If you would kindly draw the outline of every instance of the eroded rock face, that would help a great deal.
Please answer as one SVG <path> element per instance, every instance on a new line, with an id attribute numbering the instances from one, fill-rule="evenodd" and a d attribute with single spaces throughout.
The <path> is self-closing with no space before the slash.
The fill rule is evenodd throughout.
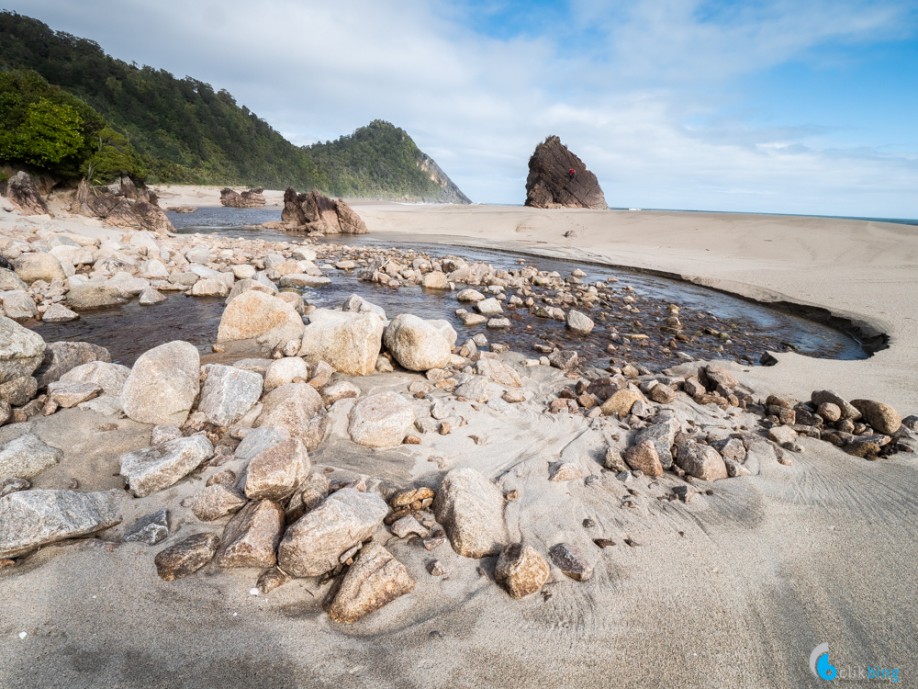
<path id="1" fill-rule="evenodd" d="M 336 622 L 353 623 L 413 590 L 416 584 L 405 566 L 394 557 L 386 548 L 376 543 L 371 543 L 361 550 L 355 562 L 344 576 L 340 587 L 328 609 L 329 616 Z"/>
<path id="2" fill-rule="evenodd" d="M 607 208 L 605 199 L 595 174 L 588 170 L 582 160 L 565 147 L 557 136 L 549 136 L 546 140 L 537 146 L 529 162 L 529 172 L 526 185 L 527 197 L 524 205 L 540 208 L 580 208 L 603 209 Z"/>
<path id="3" fill-rule="evenodd" d="M 372 493 L 362 493 L 353 488 L 345 488 L 330 495 L 322 504 L 299 519 L 288 528 L 278 548 L 278 564 L 286 572 L 299 577 L 318 576 L 335 568 L 339 563 L 340 556 L 353 547 L 371 537 L 388 512 L 388 507 L 382 498 Z"/>
<path id="4" fill-rule="evenodd" d="M 71 212 L 103 219 L 110 225 L 134 229 L 148 230 L 158 234 L 174 232 L 174 228 L 162 208 L 158 207 L 158 199 L 154 193 L 145 188 L 137 188 L 129 178 L 123 178 L 120 192 L 114 193 L 105 187 L 92 187 L 84 180 L 80 183 L 73 203 L 70 208 Z"/>
<path id="5" fill-rule="evenodd" d="M 228 187 L 221 189 L 220 196 L 221 205 L 228 207 L 241 208 L 249 208 L 260 207 L 266 205 L 266 200 L 264 196 L 263 189 L 259 188 L 246 190 L 238 192 Z"/>
<path id="6" fill-rule="evenodd" d="M 504 516 L 504 498 L 499 488 L 478 471 L 470 468 L 460 468 L 447 473 L 437 493 L 433 506 L 437 521 L 443 525 L 454 550 L 462 556 L 476 558 L 497 554 L 508 540 L 508 536 Z"/>
<path id="7" fill-rule="evenodd" d="M 19 171 L 6 182 L 6 195 L 19 209 L 23 215 L 49 214 L 49 210 L 44 200 L 41 196 L 32 177 L 24 171 Z"/>
<path id="8" fill-rule="evenodd" d="M 349 375 L 368 375 L 373 373 L 381 349 L 384 325 L 378 316 L 372 313 L 350 311 L 346 312 L 327 309 L 317 309 L 309 316 L 310 322 L 302 334 L 302 343 L 299 354 L 313 365 L 323 360 L 336 370 Z"/>
<path id="9" fill-rule="evenodd" d="M 317 191 L 297 194 L 293 188 L 287 188 L 284 197 L 284 207 L 281 217 L 282 223 L 294 230 L 309 232 L 319 232 L 327 234 L 365 234 L 368 230 L 362 219 L 341 199 L 334 200 Z"/>
<path id="10" fill-rule="evenodd" d="M 41 546 L 67 539 L 90 535 L 117 524 L 120 520 L 117 508 L 117 492 L 81 492 L 66 490 L 51 490 L 36 489 L 16 492 L 0 498 L 0 558 L 17 557 Z"/>
<path id="11" fill-rule="evenodd" d="M 200 357 L 196 348 L 188 342 L 173 341 L 148 350 L 137 359 L 124 385 L 121 395 L 121 401 L 125 414 L 133 420 L 145 423 L 181 426 L 187 419 L 199 390 Z"/>
<path id="12" fill-rule="evenodd" d="M 253 289 L 244 292 L 231 300 L 224 311 L 218 329 L 217 342 L 226 342 L 253 339 L 269 348 L 284 344 L 291 340 L 298 339 L 303 335 L 304 326 L 302 318 L 290 304 L 281 299 L 257 290 Z"/>

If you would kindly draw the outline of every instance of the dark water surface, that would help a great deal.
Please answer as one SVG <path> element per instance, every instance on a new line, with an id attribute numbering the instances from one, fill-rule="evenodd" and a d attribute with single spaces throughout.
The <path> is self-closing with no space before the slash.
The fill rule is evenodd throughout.
<path id="1" fill-rule="evenodd" d="M 307 302 L 320 307 L 337 307 L 353 292 L 384 308 L 390 317 L 405 312 L 428 318 L 446 318 L 453 324 L 462 339 L 484 331 L 492 342 L 502 342 L 531 357 L 539 354 L 531 345 L 540 342 L 576 350 L 593 365 L 605 366 L 610 358 L 617 362 L 628 361 L 657 369 L 680 361 L 676 353 L 665 351 L 671 335 L 659 330 L 672 305 L 677 303 L 689 342 L 680 342 L 677 349 L 695 358 L 730 358 L 749 364 L 758 363 L 766 351 L 795 351 L 816 357 L 854 359 L 870 356 L 857 338 L 832 326 L 779 309 L 678 280 L 584 262 L 530 256 L 513 252 L 411 241 L 411 236 L 338 236 L 321 240 L 315 249 L 333 252 L 317 263 L 333 262 L 357 250 L 382 250 L 392 248 L 436 257 L 455 256 L 512 271 L 527 264 L 568 278 L 575 268 L 585 271 L 584 285 L 615 278 L 613 297 L 587 312 L 597 325 L 588 337 L 570 335 L 563 322 L 531 316 L 526 309 L 504 309 L 514 326 L 507 332 L 465 327 L 453 313 L 460 305 L 452 292 L 433 292 L 411 286 L 395 289 L 360 280 L 355 272 L 331 271 L 332 284 L 302 292 Z M 163 304 L 144 308 L 135 301 L 124 306 L 83 313 L 78 321 L 61 324 L 32 324 L 46 340 L 85 340 L 108 347 L 114 359 L 128 365 L 149 348 L 176 339 L 188 340 L 206 354 L 214 341 L 225 301 L 219 298 L 195 298 L 173 293 Z M 304 240 L 299 236 L 258 227 L 260 223 L 279 219 L 280 209 L 202 208 L 191 214 L 168 213 L 179 233 L 199 233 L 297 243 Z M 639 313 L 626 310 L 620 297 L 630 294 Z M 627 336 L 634 334 L 647 334 L 647 340 Z M 607 353 L 609 343 L 617 349 Z"/>

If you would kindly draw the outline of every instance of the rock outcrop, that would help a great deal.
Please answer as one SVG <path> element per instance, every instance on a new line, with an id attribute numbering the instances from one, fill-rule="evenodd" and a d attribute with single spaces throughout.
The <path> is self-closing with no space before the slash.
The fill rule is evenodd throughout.
<path id="1" fill-rule="evenodd" d="M 317 191 L 298 194 L 292 187 L 285 191 L 281 222 L 290 229 L 298 231 L 331 234 L 363 234 L 368 232 L 367 227 L 359 216 L 341 199 L 332 199 Z"/>
<path id="2" fill-rule="evenodd" d="M 44 200 L 39 193 L 32 177 L 24 171 L 19 171 L 7 181 L 5 194 L 19 209 L 23 215 L 49 214 L 49 210 Z"/>
<path id="3" fill-rule="evenodd" d="M 70 208 L 70 212 L 103 219 L 110 225 L 127 228 L 148 230 L 160 234 L 174 232 L 174 228 L 162 208 L 159 207 L 157 196 L 152 192 L 144 188 L 139 189 L 127 177 L 121 181 L 120 192 L 113 192 L 107 187 L 93 187 L 85 180 L 81 181 L 77 190 L 75 199 Z"/>
<path id="4" fill-rule="evenodd" d="M 588 170 L 582 160 L 563 145 L 558 136 L 553 135 L 537 146 L 529 162 L 529 172 L 526 184 L 527 197 L 524 205 L 539 208 L 579 208 L 602 209 L 608 208 L 605 199 L 595 174 Z"/>
<path id="5" fill-rule="evenodd" d="M 220 200 L 222 205 L 227 207 L 242 208 L 249 208 L 260 207 L 266 205 L 266 200 L 263 193 L 264 190 L 260 188 L 246 190 L 241 192 L 237 192 L 229 187 L 224 187 L 220 193 Z"/>

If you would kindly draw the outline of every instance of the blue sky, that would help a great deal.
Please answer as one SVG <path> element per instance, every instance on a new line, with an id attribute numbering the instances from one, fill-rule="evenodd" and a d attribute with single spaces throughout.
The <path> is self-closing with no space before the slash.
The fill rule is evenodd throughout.
<path id="1" fill-rule="evenodd" d="M 405 128 L 475 202 L 521 203 L 529 156 L 537 142 L 556 133 L 597 173 L 611 206 L 917 218 L 918 206 L 918 4 L 913 0 L 758 0 L 747 2 L 703 2 L 699 0 L 586 0 L 513 2 L 498 0 L 351 0 L 336 3 L 290 0 L 195 2 L 121 0 L 116 7 L 107 0 L 4 0 L 4 7 L 41 19 L 54 28 L 97 40 L 112 55 L 207 81 L 229 92 L 299 145 L 336 137 L 379 117 Z"/>

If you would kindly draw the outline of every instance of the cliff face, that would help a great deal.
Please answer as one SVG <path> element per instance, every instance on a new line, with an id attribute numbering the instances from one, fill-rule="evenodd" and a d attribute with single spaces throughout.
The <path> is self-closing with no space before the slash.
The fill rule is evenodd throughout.
<path id="1" fill-rule="evenodd" d="M 472 202 L 446 174 L 432 158 L 422 151 L 418 163 L 419 168 L 427 175 L 432 182 L 442 189 L 442 193 L 439 201 L 445 203 L 469 204 Z"/>
<path id="2" fill-rule="evenodd" d="M 588 170 L 582 160 L 562 144 L 558 136 L 552 135 L 537 146 L 529 162 L 529 173 L 526 185 L 527 197 L 524 205 L 541 208 L 579 208 L 602 209 L 607 208 L 603 192 L 594 173 Z"/>

